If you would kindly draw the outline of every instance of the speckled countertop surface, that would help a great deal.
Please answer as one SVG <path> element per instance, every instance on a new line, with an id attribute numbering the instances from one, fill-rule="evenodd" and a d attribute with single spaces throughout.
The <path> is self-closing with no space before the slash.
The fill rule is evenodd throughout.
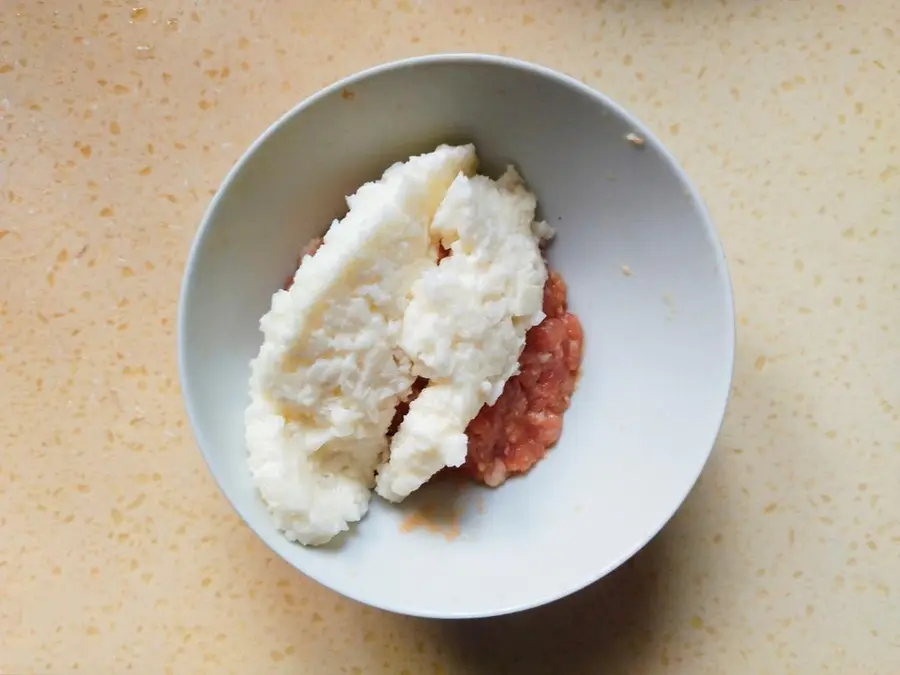
<path id="1" fill-rule="evenodd" d="M 573 674 L 822 673 L 895 675 L 900 669 L 900 168 L 900 5 L 894 0 L 837 3 L 800 0 L 470 1 L 158 0 L 141 5 L 109 0 L 0 0 L 0 628 L 0 673 L 560 673 Z M 463 50 L 511 54 L 561 69 L 605 91 L 642 117 L 680 157 L 708 200 L 731 262 L 740 324 L 734 395 L 720 441 L 702 480 L 672 523 L 639 557 L 593 588 L 555 605 L 518 616 L 467 624 L 414 620 L 366 609 L 316 586 L 275 558 L 236 517 L 208 475 L 186 425 L 177 385 L 174 317 L 183 262 L 208 197 L 244 147 L 285 109 L 326 83 L 375 63 L 415 54 Z"/>

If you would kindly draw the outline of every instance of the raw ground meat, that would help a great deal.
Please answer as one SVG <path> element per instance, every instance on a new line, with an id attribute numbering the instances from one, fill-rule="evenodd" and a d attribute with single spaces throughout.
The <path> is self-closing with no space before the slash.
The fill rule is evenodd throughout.
<path id="1" fill-rule="evenodd" d="M 303 260 L 307 256 L 313 256 L 323 243 L 323 237 L 315 237 L 308 242 L 306 247 L 302 253 L 297 257 L 297 269 L 301 265 Z M 291 274 L 286 280 L 283 286 L 284 290 L 289 290 L 292 286 L 294 282 L 294 274 Z"/>
<path id="2" fill-rule="evenodd" d="M 502 484 L 509 476 L 526 472 L 543 457 L 559 438 L 562 427 L 562 415 L 568 407 L 576 385 L 583 350 L 583 332 L 578 318 L 567 310 L 567 287 L 557 272 L 551 272 L 544 288 L 543 310 L 547 318 L 526 333 L 526 344 L 519 360 L 520 372 L 508 380 L 501 396 L 493 406 L 485 406 L 466 428 L 469 441 L 466 462 L 463 469 L 476 480 L 492 487 Z"/>
<path id="3" fill-rule="evenodd" d="M 403 419 L 409 410 L 410 403 L 426 388 L 429 383 L 428 379 L 421 377 L 417 377 L 413 383 L 407 399 L 399 403 L 395 410 L 394 416 L 387 432 L 388 438 L 394 437 Z"/>
<path id="4" fill-rule="evenodd" d="M 569 406 L 577 381 L 583 351 L 583 332 L 578 318 L 568 311 L 566 286 L 559 273 L 551 272 L 544 286 L 543 308 L 546 318 L 527 332 L 525 346 L 519 360 L 519 373 L 508 380 L 502 394 L 493 406 L 484 406 L 468 426 L 466 432 L 469 439 L 466 462 L 460 469 L 476 481 L 492 487 L 498 486 L 511 476 L 524 473 L 531 469 L 559 439 L 562 427 L 562 415 Z M 409 405 L 428 384 L 428 379 L 417 378 L 406 401 L 399 404 L 388 432 L 389 437 L 394 435 L 408 410 Z M 298 259 L 298 267 L 306 255 L 313 255 L 324 241 L 320 237 L 311 240 Z M 446 257 L 450 253 L 440 247 L 438 259 Z M 293 285 L 293 275 L 286 280 L 285 291 Z"/>

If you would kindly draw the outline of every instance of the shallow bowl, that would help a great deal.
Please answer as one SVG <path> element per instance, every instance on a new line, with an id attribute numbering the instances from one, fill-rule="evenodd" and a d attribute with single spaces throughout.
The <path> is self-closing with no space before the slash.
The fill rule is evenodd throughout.
<path id="1" fill-rule="evenodd" d="M 734 348 L 733 304 L 726 264 L 714 227 L 694 187 L 672 156 L 639 121 L 605 96 L 560 73 L 510 59 L 477 55 L 449 55 L 411 59 L 374 68 L 327 87 L 293 109 L 264 132 L 229 173 L 204 216 L 187 263 L 179 311 L 179 357 L 183 395 L 196 440 L 220 488 L 244 520 L 270 548 L 305 575 L 346 596 L 377 607 L 411 615 L 452 618 L 498 615 L 545 604 L 594 582 L 628 559 L 659 531 L 685 499 L 708 458 L 723 416 L 730 386 Z M 495 489 L 445 481 L 428 487 L 398 507 L 374 498 L 369 514 L 336 544 L 312 549 L 288 542 L 274 527 L 248 476 L 242 414 L 248 402 L 249 363 L 262 343 L 257 321 L 269 308 L 271 297 L 295 268 L 298 251 L 346 209 L 344 197 L 393 163 L 446 142 L 474 142 L 486 173 L 515 164 L 538 197 L 542 216 L 558 231 L 548 259 L 570 285 L 570 306 L 584 324 L 584 366 L 558 445 L 530 473 Z"/>

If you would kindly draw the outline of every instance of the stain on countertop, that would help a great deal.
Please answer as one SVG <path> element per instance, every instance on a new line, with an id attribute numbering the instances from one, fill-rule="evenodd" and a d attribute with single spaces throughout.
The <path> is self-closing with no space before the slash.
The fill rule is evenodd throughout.
<path id="1" fill-rule="evenodd" d="M 900 13 L 892 0 L 861 3 L 696 1 L 596 2 L 390 0 L 278 3 L 261 0 L 168 0 L 132 4 L 100 0 L 8 1 L 0 15 L 0 349 L 0 635 L 0 672 L 75 672 L 536 673 L 681 674 L 736 672 L 894 674 L 900 661 L 900 490 L 900 344 L 900 108 Z M 719 228 L 730 263 L 738 311 L 738 350 L 732 402 L 711 464 L 683 508 L 657 539 L 613 576 L 570 599 L 523 615 L 476 622 L 446 623 L 403 618 L 368 609 L 325 590 L 276 559 L 237 518 L 211 480 L 191 437 L 180 400 L 175 354 L 175 318 L 182 268 L 200 217 L 220 180 L 248 144 L 284 111 L 321 87 L 365 67 L 406 56 L 449 51 L 482 51 L 538 61 L 597 87 L 633 111 L 669 146 L 697 183 Z"/>

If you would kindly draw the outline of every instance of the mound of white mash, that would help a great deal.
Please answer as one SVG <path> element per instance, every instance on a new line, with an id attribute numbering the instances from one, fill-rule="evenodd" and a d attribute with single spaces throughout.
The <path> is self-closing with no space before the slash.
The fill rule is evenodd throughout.
<path id="1" fill-rule="evenodd" d="M 333 223 L 318 251 L 298 268 L 290 290 L 274 293 L 271 309 L 259 322 L 265 341 L 251 365 L 250 402 L 245 417 L 250 471 L 276 525 L 289 539 L 312 545 L 325 543 L 366 514 L 373 484 L 384 498 L 398 502 L 443 468 L 463 464 L 467 446 L 465 428 L 484 403 L 493 403 L 516 370 L 526 331 L 541 321 L 542 290 L 547 273 L 538 245 L 547 225 L 533 222 L 536 202 L 512 168 L 498 181 L 473 175 L 477 164 L 474 146 L 445 146 L 390 167 L 378 181 L 366 184 L 347 200 L 349 211 L 343 219 Z M 386 433 L 398 403 L 408 397 L 413 380 L 421 374 L 432 382 L 415 400 L 388 449 Z M 453 252 L 437 264 L 437 243 Z"/>
<path id="2" fill-rule="evenodd" d="M 363 185 L 348 201 L 349 213 L 332 224 L 315 256 L 307 257 L 296 272 L 291 290 L 275 292 L 270 311 L 259 321 L 265 340 L 251 367 L 250 404 L 244 417 L 251 475 L 277 526 L 290 539 L 306 544 L 323 544 L 361 518 L 367 509 L 376 468 L 387 449 L 386 433 L 396 406 L 413 383 L 412 363 L 398 346 L 407 296 L 413 282 L 437 263 L 428 227 L 451 182 L 461 173 L 472 173 L 477 165 L 473 146 L 443 147 L 388 169 L 379 181 Z"/>
<path id="3" fill-rule="evenodd" d="M 484 404 L 492 405 L 502 393 L 506 381 L 518 371 L 518 359 L 524 347 L 526 331 L 543 320 L 542 301 L 547 272 L 539 247 L 538 228 L 533 227 L 536 201 L 512 167 L 498 182 L 482 176 L 459 175 L 450 187 L 433 220 L 430 231 L 452 255 L 426 271 L 413 283 L 410 301 L 404 313 L 400 347 L 412 360 L 414 373 L 429 379 L 430 383 L 412 403 L 391 444 L 389 460 L 378 470 L 377 493 L 390 501 L 400 501 L 446 466 L 459 466 L 465 461 L 467 446 L 466 428 Z"/>

